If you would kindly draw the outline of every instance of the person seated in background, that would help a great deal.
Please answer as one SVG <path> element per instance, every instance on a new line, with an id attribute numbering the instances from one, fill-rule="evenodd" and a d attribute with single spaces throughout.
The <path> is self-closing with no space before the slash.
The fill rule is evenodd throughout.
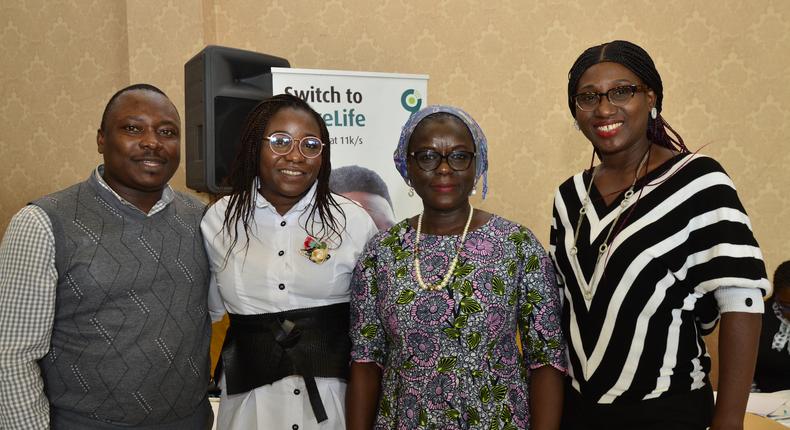
<path id="1" fill-rule="evenodd" d="M 386 184 L 378 174 L 374 171 L 358 165 L 350 165 L 331 170 L 329 186 L 332 191 L 356 202 L 366 210 L 373 220 L 379 230 L 387 230 L 395 224 L 395 218 L 391 198 Z"/>
<path id="2" fill-rule="evenodd" d="M 754 380 L 757 389 L 763 392 L 772 392 L 790 389 L 790 261 L 784 261 L 775 271 L 773 280 L 774 292 L 773 296 L 767 300 L 764 312 Z"/>
<path id="3" fill-rule="evenodd" d="M 199 226 L 205 206 L 196 199 L 171 189 L 168 183 L 180 162 L 180 117 L 173 103 L 159 88 L 146 84 L 136 84 L 117 91 L 106 105 L 97 136 L 97 147 L 104 160 L 83 182 L 31 202 L 13 217 L 0 246 L 0 429 L 142 429 L 171 430 L 212 428 L 212 412 L 208 402 L 210 325 L 207 303 L 209 279 L 208 263 Z"/>

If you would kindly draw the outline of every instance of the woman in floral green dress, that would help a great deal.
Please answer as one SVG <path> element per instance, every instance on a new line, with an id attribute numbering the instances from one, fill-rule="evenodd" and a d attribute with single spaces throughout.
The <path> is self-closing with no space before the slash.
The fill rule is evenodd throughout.
<path id="1" fill-rule="evenodd" d="M 473 209 L 468 200 L 482 177 L 484 198 L 486 193 L 487 141 L 477 123 L 461 109 L 445 106 L 431 106 L 413 115 L 404 127 L 395 156 L 396 167 L 423 201 L 424 212 L 374 236 L 361 256 L 353 276 L 351 310 L 352 365 L 347 397 L 347 423 L 349 429 L 468 429 L 558 429 L 562 402 L 562 375 L 565 371 L 565 345 L 560 326 L 561 305 L 552 264 L 544 249 L 528 229 L 496 215 Z M 516 341 L 517 328 L 524 349 L 520 355 Z"/>

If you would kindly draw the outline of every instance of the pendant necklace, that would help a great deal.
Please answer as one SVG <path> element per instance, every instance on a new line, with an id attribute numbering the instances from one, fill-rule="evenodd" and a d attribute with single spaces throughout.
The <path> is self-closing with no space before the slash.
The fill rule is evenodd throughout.
<path id="1" fill-rule="evenodd" d="M 439 284 L 426 284 L 423 280 L 420 267 L 419 252 L 419 244 L 424 211 L 419 215 L 414 248 L 414 262 L 417 281 L 419 286 L 422 290 L 435 291 L 443 289 L 449 282 L 454 271 L 472 219 L 474 210 L 470 203 L 469 215 L 456 250 L 456 254 L 451 263 L 447 272 Z"/>
<path id="2" fill-rule="evenodd" d="M 586 195 L 579 212 L 579 216 L 574 233 L 574 239 L 573 246 L 569 251 L 574 269 L 578 275 L 579 283 L 585 300 L 591 301 L 600 278 L 599 274 L 599 263 L 604 255 L 608 250 L 610 237 L 620 217 L 625 209 L 628 205 L 634 193 L 634 188 L 640 172 L 644 166 L 648 158 L 650 151 L 649 147 L 639 164 L 636 171 L 631 185 L 624 195 L 623 199 L 619 205 L 618 211 L 609 229 L 605 239 L 599 248 L 589 285 L 585 279 L 578 258 L 578 251 L 577 244 L 581 225 L 586 213 L 588 204 L 590 203 L 590 192 L 595 178 L 601 165 L 596 166 L 593 170 L 591 179 L 586 191 Z M 600 267 L 601 274 L 606 264 L 605 259 L 604 262 Z"/>

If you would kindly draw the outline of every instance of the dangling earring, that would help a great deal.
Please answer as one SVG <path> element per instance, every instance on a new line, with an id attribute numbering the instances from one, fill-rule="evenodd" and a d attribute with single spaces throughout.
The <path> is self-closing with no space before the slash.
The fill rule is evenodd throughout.
<path id="1" fill-rule="evenodd" d="M 470 196 L 472 196 L 476 195 L 476 184 L 475 186 L 470 193 Z"/>
<path id="2" fill-rule="evenodd" d="M 413 187 L 410 187 L 408 192 L 408 196 L 411 197 L 413 197 L 415 193 Z"/>
<path id="3" fill-rule="evenodd" d="M 650 114 L 651 118 L 655 120 L 657 118 L 658 114 L 657 108 L 655 107 L 653 107 L 650 112 Z"/>
<path id="4" fill-rule="evenodd" d="M 577 131 L 580 130 L 580 127 L 577 120 L 574 120 L 573 122 L 573 126 Z"/>

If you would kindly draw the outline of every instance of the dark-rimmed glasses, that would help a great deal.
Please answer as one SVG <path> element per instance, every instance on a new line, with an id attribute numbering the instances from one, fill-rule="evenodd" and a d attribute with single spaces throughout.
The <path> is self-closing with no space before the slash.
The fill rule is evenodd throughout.
<path id="1" fill-rule="evenodd" d="M 609 102 L 614 106 L 623 107 L 630 101 L 637 92 L 647 91 L 649 88 L 644 85 L 625 85 L 612 88 L 603 93 L 589 92 L 578 93 L 572 97 L 577 107 L 583 111 L 593 111 L 599 104 L 602 97 L 606 96 Z"/>
<path id="2" fill-rule="evenodd" d="M 445 155 L 433 150 L 423 150 L 408 153 L 408 155 L 416 161 L 418 167 L 423 170 L 428 172 L 436 170 L 444 159 L 446 160 L 449 167 L 455 171 L 462 171 L 468 169 L 476 155 L 474 152 L 462 151 L 452 151 Z"/>
<path id="3" fill-rule="evenodd" d="M 276 154 L 282 156 L 289 154 L 294 149 L 294 143 L 296 143 L 301 154 L 306 158 L 313 158 L 317 157 L 321 154 L 324 143 L 318 137 L 312 136 L 306 136 L 301 139 L 297 139 L 286 133 L 280 132 L 276 132 L 265 138 L 268 142 L 271 150 Z"/>

